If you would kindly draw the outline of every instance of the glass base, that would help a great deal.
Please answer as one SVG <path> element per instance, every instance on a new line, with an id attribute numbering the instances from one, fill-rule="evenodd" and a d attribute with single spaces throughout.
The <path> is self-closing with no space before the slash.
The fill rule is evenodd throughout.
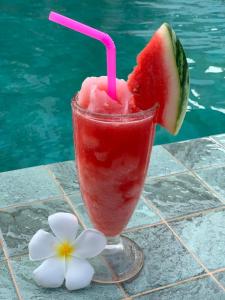
<path id="1" fill-rule="evenodd" d="M 116 236 L 118 237 L 109 238 L 107 239 L 108 243 L 104 251 L 97 257 L 91 260 L 92 265 L 94 266 L 95 272 L 93 280 L 94 282 L 107 284 L 127 281 L 135 277 L 139 273 L 143 266 L 144 261 L 144 257 L 142 249 L 134 242 L 128 238 L 124 236 Z"/>

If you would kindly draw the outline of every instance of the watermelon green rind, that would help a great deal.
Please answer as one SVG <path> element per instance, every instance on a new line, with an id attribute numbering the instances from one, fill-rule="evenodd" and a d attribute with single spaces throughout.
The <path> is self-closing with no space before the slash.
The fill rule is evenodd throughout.
<path id="1" fill-rule="evenodd" d="M 174 56 L 176 63 L 179 78 L 180 84 L 180 99 L 178 111 L 178 117 L 176 121 L 176 125 L 174 130 L 174 134 L 178 133 L 183 122 L 185 116 L 188 103 L 189 93 L 189 72 L 188 65 L 185 53 L 181 43 L 180 42 L 175 33 L 169 25 L 170 24 L 164 23 L 170 35 L 171 40 L 174 52 Z"/>

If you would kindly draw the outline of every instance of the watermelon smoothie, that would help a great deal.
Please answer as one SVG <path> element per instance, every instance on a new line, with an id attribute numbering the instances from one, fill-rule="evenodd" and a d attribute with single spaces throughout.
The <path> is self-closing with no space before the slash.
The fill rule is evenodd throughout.
<path id="1" fill-rule="evenodd" d="M 105 77 L 92 77 L 85 80 L 79 93 L 72 101 L 74 134 L 77 167 L 81 193 L 91 220 L 95 228 L 103 232 L 106 236 L 111 237 L 118 235 L 126 226 L 131 216 L 140 197 L 143 187 L 148 167 L 153 141 L 155 130 L 155 125 L 156 107 L 142 111 L 134 106 L 132 95 L 127 88 L 127 83 L 123 80 L 117 80 L 117 101 L 113 101 L 106 93 L 107 85 L 107 81 Z"/>
<path id="2" fill-rule="evenodd" d="M 177 134 L 183 122 L 187 107 L 189 90 L 189 76 L 187 60 L 182 45 L 169 24 L 165 23 L 156 31 L 146 46 L 137 56 L 137 64 L 129 76 L 127 81 L 116 79 L 116 50 L 114 42 L 108 34 L 59 14 L 51 12 L 49 19 L 61 25 L 74 30 L 99 41 L 106 47 L 107 77 L 92 77 L 85 79 L 79 92 L 72 102 L 74 135 L 77 167 L 81 193 L 91 220 L 95 227 L 106 235 L 107 243 L 99 258 L 95 257 L 95 264 L 98 268 L 93 280 L 100 283 L 114 283 L 127 281 L 137 275 L 143 266 L 144 257 L 142 249 L 135 242 L 120 234 L 127 224 L 141 195 L 148 167 L 154 136 L 156 123 L 160 124 L 172 134 Z M 95 240 L 91 241 L 96 244 Z"/>

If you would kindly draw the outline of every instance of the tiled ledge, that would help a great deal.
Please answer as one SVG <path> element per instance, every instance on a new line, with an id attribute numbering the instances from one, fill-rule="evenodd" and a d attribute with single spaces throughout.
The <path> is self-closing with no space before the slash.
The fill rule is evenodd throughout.
<path id="1" fill-rule="evenodd" d="M 47 219 L 48 215 L 58 211 L 72 211 L 77 215 L 83 228 L 91 226 L 81 199 L 73 161 L 69 161 L 50 165 L 0 173 L 0 299 L 22 299 L 26 300 L 35 299 L 75 299 L 128 299 L 197 299 L 225 299 L 225 176 L 225 134 L 206 138 L 159 146 L 155 146 L 153 150 L 149 172 L 142 197 L 131 220 L 124 234 L 135 240 L 143 248 L 145 256 L 145 265 L 139 276 L 132 281 L 121 285 L 105 285 L 94 284 L 90 287 L 81 291 L 71 292 L 66 291 L 64 287 L 54 290 L 38 288 L 32 279 L 32 271 L 37 264 L 29 261 L 27 245 L 33 234 L 40 228 L 48 230 Z"/>

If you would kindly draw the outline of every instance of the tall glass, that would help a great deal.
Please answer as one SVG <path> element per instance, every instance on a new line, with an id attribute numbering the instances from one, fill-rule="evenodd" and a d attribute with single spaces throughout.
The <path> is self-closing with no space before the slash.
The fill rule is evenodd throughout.
<path id="1" fill-rule="evenodd" d="M 105 249 L 98 259 L 94 261 L 96 271 L 94 280 L 103 283 L 121 282 L 130 279 L 138 273 L 143 265 L 143 255 L 142 251 L 137 244 L 126 237 L 120 235 L 127 224 L 136 206 L 141 194 L 147 172 L 154 136 L 157 107 L 135 113 L 122 115 L 114 114 L 110 114 L 92 113 L 80 107 L 77 102 L 79 94 L 72 101 L 75 152 L 76 152 L 76 164 L 81 193 L 89 216 L 95 228 L 101 231 L 106 235 L 108 242 Z"/>

